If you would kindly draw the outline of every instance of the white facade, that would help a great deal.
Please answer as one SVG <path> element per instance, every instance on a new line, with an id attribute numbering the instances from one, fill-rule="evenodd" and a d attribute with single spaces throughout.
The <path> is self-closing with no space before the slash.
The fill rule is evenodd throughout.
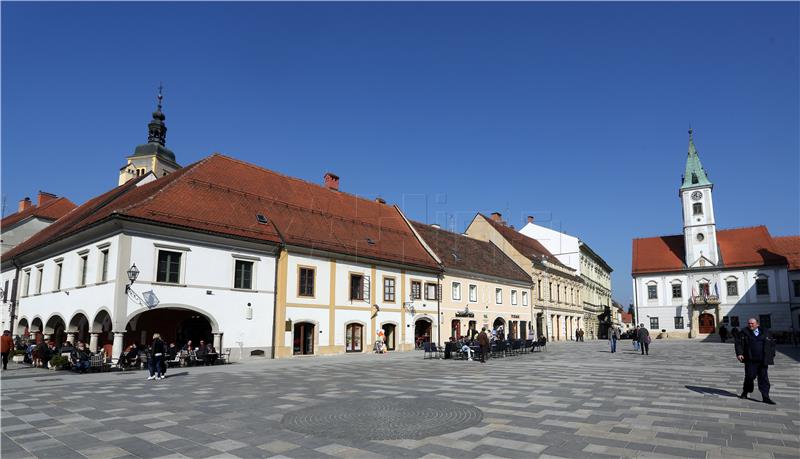
<path id="1" fill-rule="evenodd" d="M 563 264 L 577 271 L 581 274 L 580 250 L 579 249 L 580 242 L 578 238 L 534 223 L 529 221 L 519 232 L 538 241 Z"/>
<path id="2" fill-rule="evenodd" d="M 750 317 L 759 318 L 774 330 L 788 330 L 792 325 L 789 309 L 789 285 L 786 268 L 777 267 L 758 269 L 715 269 L 691 272 L 662 273 L 636 276 L 633 281 L 635 302 L 638 306 L 638 322 L 653 330 L 667 330 L 673 336 L 688 335 L 691 329 L 693 336 L 701 334 L 699 319 L 701 313 L 712 314 L 714 327 L 721 323 L 730 328 L 736 326 L 741 329 Z M 719 304 L 692 305 L 691 296 L 698 296 L 704 283 L 709 285 L 711 296 L 718 292 Z M 768 287 L 767 295 L 759 295 L 756 288 L 756 279 L 765 279 Z M 654 291 L 656 298 L 651 298 Z"/>
<path id="3" fill-rule="evenodd" d="M 686 255 L 686 264 L 690 267 L 715 266 L 719 264 L 717 240 L 711 185 L 697 188 L 683 189 L 680 194 L 682 203 L 684 236 Z"/>
<path id="4" fill-rule="evenodd" d="M 208 337 L 218 349 L 231 348 L 231 359 L 247 358 L 254 349 L 270 356 L 272 346 L 273 312 L 275 297 L 275 263 L 274 247 L 252 244 L 163 229 L 157 237 L 141 226 L 117 231 L 113 235 L 72 245 L 65 250 L 40 251 L 21 266 L 18 287 L 15 334 L 42 332 L 45 340 L 65 331 L 67 339 L 88 341 L 92 349 L 99 349 L 108 344 L 113 346 L 113 357 L 117 357 L 125 345 L 132 342 L 149 344 L 154 332 L 160 332 L 167 341 L 172 341 L 180 324 L 169 321 L 173 318 L 208 321 Z M 162 250 L 181 254 L 178 282 L 157 281 L 157 261 Z M 246 289 L 234 287 L 234 268 L 238 259 L 252 265 L 252 286 Z M 133 293 L 126 295 L 127 272 L 134 263 L 141 273 L 131 287 Z M 151 291 L 160 301 L 151 309 L 139 300 Z M 3 274 L 3 282 L 16 271 L 7 269 Z"/>

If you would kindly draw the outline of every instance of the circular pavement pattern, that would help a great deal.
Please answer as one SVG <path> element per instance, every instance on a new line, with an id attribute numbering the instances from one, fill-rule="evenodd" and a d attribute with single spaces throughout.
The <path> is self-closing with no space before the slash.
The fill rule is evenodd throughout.
<path id="1" fill-rule="evenodd" d="M 483 417 L 482 411 L 475 407 L 445 399 L 429 397 L 407 398 L 396 398 L 389 397 L 378 399 L 351 399 L 322 404 L 288 413 L 283 417 L 282 425 L 288 429 L 301 433 L 332 438 L 343 438 L 353 440 L 384 440 L 417 439 L 458 431 L 479 424 Z"/>

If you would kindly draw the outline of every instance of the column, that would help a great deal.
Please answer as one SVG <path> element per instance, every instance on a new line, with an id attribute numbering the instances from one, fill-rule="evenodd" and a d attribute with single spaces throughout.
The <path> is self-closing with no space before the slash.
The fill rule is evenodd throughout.
<path id="1" fill-rule="evenodd" d="M 97 352 L 98 350 L 98 341 L 99 333 L 90 333 L 90 337 L 89 350 L 92 352 Z"/>
<path id="2" fill-rule="evenodd" d="M 112 362 L 116 363 L 117 360 L 121 354 L 123 350 L 123 342 L 124 332 L 114 332 L 114 336 L 112 350 Z"/>
<path id="3" fill-rule="evenodd" d="M 51 339 L 51 335 L 47 334 L 43 334 L 42 337 L 43 341 L 47 342 L 48 341 Z"/>
<path id="4" fill-rule="evenodd" d="M 76 332 L 70 332 L 69 334 L 68 332 L 67 338 L 73 346 L 77 346 L 78 337 L 78 333 Z"/>
<path id="5" fill-rule="evenodd" d="M 222 351 L 221 347 L 222 343 L 222 333 L 213 333 L 213 346 L 217 351 L 221 353 Z"/>

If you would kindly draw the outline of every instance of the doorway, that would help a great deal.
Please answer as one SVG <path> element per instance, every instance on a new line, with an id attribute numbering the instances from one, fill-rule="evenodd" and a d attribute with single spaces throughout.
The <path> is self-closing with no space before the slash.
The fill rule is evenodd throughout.
<path id="1" fill-rule="evenodd" d="M 346 331 L 345 348 L 346 352 L 362 352 L 363 327 L 361 324 L 353 323 L 346 326 Z"/>
<path id="2" fill-rule="evenodd" d="M 389 351 L 395 351 L 395 324 L 383 324 L 382 329 L 384 333 L 386 349 Z"/>
<path id="3" fill-rule="evenodd" d="M 415 343 L 415 347 L 418 349 L 422 349 L 425 342 L 431 342 L 432 323 L 428 318 L 417 319 L 414 325 Z"/>
<path id="4" fill-rule="evenodd" d="M 314 337 L 315 325 L 311 323 L 303 322 L 294 325 L 293 342 L 293 355 L 312 355 L 314 352 Z"/>
<path id="5" fill-rule="evenodd" d="M 714 333 L 716 329 L 715 324 L 714 316 L 708 313 L 700 314 L 698 321 L 699 325 L 699 333 L 704 334 L 710 334 Z"/>
<path id="6" fill-rule="evenodd" d="M 461 337 L 461 321 L 457 319 L 453 319 L 455 320 L 452 320 L 451 329 L 451 337 L 452 337 L 456 339 L 460 339 Z"/>

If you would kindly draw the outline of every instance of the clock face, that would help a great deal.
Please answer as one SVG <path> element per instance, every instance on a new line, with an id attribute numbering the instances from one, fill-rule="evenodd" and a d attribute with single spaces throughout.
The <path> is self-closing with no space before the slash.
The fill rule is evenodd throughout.
<path id="1" fill-rule="evenodd" d="M 691 194 L 691 198 L 696 201 L 701 199 L 702 198 L 702 194 L 700 191 L 696 191 Z"/>

